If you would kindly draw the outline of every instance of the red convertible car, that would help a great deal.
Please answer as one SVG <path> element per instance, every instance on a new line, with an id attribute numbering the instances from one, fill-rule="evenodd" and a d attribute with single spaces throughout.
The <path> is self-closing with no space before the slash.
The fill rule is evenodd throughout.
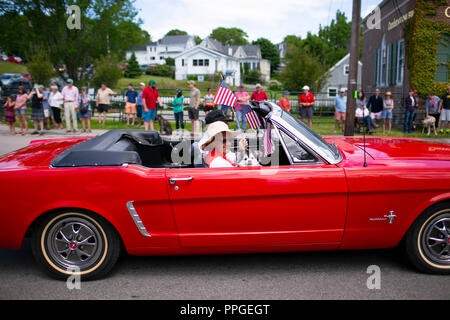
<path id="1" fill-rule="evenodd" d="M 114 130 L 97 137 L 34 141 L 27 147 L 0 157 L 1 204 L 0 223 L 0 248 L 20 249 L 26 235 L 31 237 L 32 250 L 38 265 L 55 277 L 65 279 L 76 270 L 85 280 L 103 277 L 111 270 L 123 250 L 132 255 L 173 255 L 390 248 L 402 245 L 413 266 L 426 273 L 450 274 L 450 146 L 416 139 L 367 138 L 366 143 L 359 137 L 321 137 L 275 104 L 264 102 L 252 106 L 266 127 L 271 126 L 273 153 L 266 157 L 259 155 L 259 167 L 205 168 L 193 142 L 161 137 L 157 131 Z M 262 129 L 255 135 L 250 137 L 248 145 L 261 149 L 265 144 L 261 138 L 266 130 Z"/>

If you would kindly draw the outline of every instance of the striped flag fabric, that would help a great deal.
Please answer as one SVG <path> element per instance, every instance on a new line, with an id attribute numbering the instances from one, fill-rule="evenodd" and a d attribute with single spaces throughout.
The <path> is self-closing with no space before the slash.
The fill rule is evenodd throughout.
<path id="1" fill-rule="evenodd" d="M 228 87 L 224 81 L 221 81 L 213 101 L 214 104 L 225 105 L 225 106 L 234 107 L 237 101 L 236 97 L 233 93 Z"/>
<path id="2" fill-rule="evenodd" d="M 264 156 L 266 157 L 273 153 L 274 151 L 274 147 L 271 138 L 271 124 L 267 122 L 267 128 L 264 137 Z"/>
<path id="3" fill-rule="evenodd" d="M 246 123 L 249 125 L 251 129 L 257 129 L 261 127 L 261 123 L 259 119 L 259 117 L 255 111 L 253 110 L 252 109 L 250 105 L 245 105 L 241 104 L 242 111 L 244 112 L 245 120 L 246 118 Z"/>

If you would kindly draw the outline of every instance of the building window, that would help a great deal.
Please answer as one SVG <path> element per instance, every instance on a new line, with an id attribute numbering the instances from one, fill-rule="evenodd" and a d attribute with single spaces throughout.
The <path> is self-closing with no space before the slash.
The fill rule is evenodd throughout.
<path id="1" fill-rule="evenodd" d="M 198 66 L 203 66 L 204 64 L 204 60 L 203 59 L 199 59 L 198 62 Z"/>
<path id="2" fill-rule="evenodd" d="M 450 42 L 450 35 L 441 34 L 440 40 L 438 46 L 438 50 L 436 58 L 437 65 L 435 79 L 436 82 L 448 82 L 448 63 L 450 56 L 450 52 L 449 48 Z"/>
<path id="3" fill-rule="evenodd" d="M 331 98 L 336 97 L 337 95 L 337 88 L 328 88 L 328 97 Z"/>
<path id="4" fill-rule="evenodd" d="M 405 44 L 404 40 L 400 40 L 398 43 L 398 50 L 397 65 L 397 69 L 396 76 L 397 74 L 396 84 L 398 85 L 402 85 L 403 83 L 404 74 L 405 60 Z"/>
<path id="5" fill-rule="evenodd" d="M 204 65 L 207 66 L 209 66 L 209 59 L 205 59 L 204 61 Z"/>
<path id="6" fill-rule="evenodd" d="M 193 66 L 209 66 L 209 59 L 193 59 Z"/>
<path id="7" fill-rule="evenodd" d="M 344 75 L 349 75 L 349 65 L 344 65 Z"/>
<path id="8" fill-rule="evenodd" d="M 197 66 L 198 64 L 198 60 L 197 59 L 193 59 L 193 66 Z"/>
<path id="9" fill-rule="evenodd" d="M 185 65 L 184 60 L 183 58 L 181 62 L 182 66 L 184 66 Z"/>
<path id="10" fill-rule="evenodd" d="M 386 45 L 385 37 L 383 37 L 381 52 L 381 78 L 380 85 L 385 86 L 387 82 L 388 58 L 388 49 Z"/>

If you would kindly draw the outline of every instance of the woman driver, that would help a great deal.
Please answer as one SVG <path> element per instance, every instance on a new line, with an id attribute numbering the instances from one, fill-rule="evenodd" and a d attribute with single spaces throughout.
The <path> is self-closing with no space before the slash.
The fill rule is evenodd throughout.
<path id="1" fill-rule="evenodd" d="M 202 150 L 206 151 L 207 155 L 205 161 L 209 168 L 230 167 L 236 167 L 237 158 L 235 153 L 231 152 L 231 142 L 238 134 L 239 132 L 231 131 L 226 123 L 218 121 L 209 125 L 206 134 L 210 137 L 212 137 L 201 146 Z M 240 143 L 240 147 L 245 149 L 247 145 L 246 141 L 244 138 Z"/>

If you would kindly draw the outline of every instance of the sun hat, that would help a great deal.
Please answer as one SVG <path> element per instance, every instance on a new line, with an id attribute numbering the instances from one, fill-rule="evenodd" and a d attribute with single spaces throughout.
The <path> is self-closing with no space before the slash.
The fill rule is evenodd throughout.
<path id="1" fill-rule="evenodd" d="M 310 88 L 310 87 L 306 85 L 301 89 L 304 90 L 308 90 L 309 92 Z"/>
<path id="2" fill-rule="evenodd" d="M 152 79 L 152 80 L 149 81 L 149 85 L 155 85 L 158 83 L 156 81 Z"/>
<path id="3" fill-rule="evenodd" d="M 343 91 L 345 94 L 346 90 L 343 88 L 341 88 L 340 90 L 341 94 Z"/>
<path id="4" fill-rule="evenodd" d="M 256 84 L 256 88 L 261 88 L 261 84 L 257 83 L 259 84 Z"/>
<path id="5" fill-rule="evenodd" d="M 69 78 L 67 81 L 67 83 L 73 83 L 73 80 Z"/>
<path id="6" fill-rule="evenodd" d="M 206 146 L 210 144 L 215 140 L 216 136 L 225 132 L 228 139 L 229 138 L 235 138 L 238 134 L 239 136 L 239 132 L 235 131 L 233 131 L 229 128 L 227 124 L 221 121 L 217 121 L 212 123 L 211 123 L 206 131 L 206 136 L 210 137 L 206 142 L 199 146 L 200 148 L 204 150 Z"/>

